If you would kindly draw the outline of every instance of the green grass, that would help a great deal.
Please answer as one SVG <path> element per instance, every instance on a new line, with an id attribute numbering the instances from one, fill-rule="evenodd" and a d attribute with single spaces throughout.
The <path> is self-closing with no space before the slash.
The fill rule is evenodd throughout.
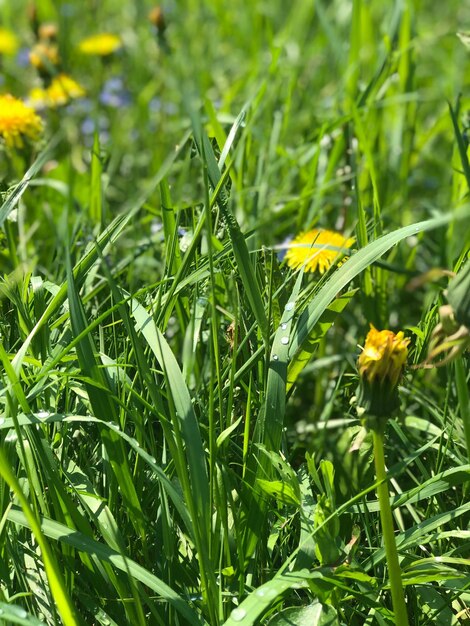
<path id="1" fill-rule="evenodd" d="M 422 364 L 445 297 L 448 274 L 470 262 L 468 129 L 470 57 L 455 32 L 468 30 L 470 13 L 462 3 L 333 1 L 198 3 L 190 0 L 162 5 L 167 27 L 159 37 L 146 17 L 152 5 L 144 1 L 65 3 L 37 0 L 37 19 L 56 22 L 63 69 L 84 86 L 88 96 L 42 114 L 46 133 L 39 146 L 13 153 L 0 147 L 1 204 L 0 209 L 0 624 L 136 626 L 250 625 L 385 626 L 395 624 L 377 498 L 371 435 L 362 430 L 355 403 L 358 381 L 356 360 L 370 325 L 404 331 L 411 338 L 409 366 Z M 437 368 L 408 368 L 400 385 L 401 411 L 386 429 L 385 452 L 397 546 L 410 626 L 459 626 L 470 621 L 468 352 Z M 291 271 L 277 253 L 287 238 L 315 227 L 334 229 L 356 238 L 350 258 L 323 275 Z M 0 91 L 22 97 L 41 82 L 36 71 L 15 57 L 2 57 Z M 107 60 L 80 55 L 76 45 L 86 35 L 106 30 L 122 36 L 123 50 Z M 25 48 L 35 42 L 24 0 L 0 5 L 0 24 L 15 31 Z"/>

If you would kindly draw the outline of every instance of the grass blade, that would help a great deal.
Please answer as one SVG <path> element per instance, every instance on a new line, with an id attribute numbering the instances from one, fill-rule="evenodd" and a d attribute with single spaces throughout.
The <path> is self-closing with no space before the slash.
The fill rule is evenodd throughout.
<path id="1" fill-rule="evenodd" d="M 40 521 L 40 532 L 50 539 L 62 542 L 99 559 L 126 573 L 145 585 L 174 607 L 191 624 L 204 626 L 206 623 L 195 610 L 191 608 L 188 602 L 162 581 L 142 566 L 105 545 L 52 520 L 43 517 Z M 8 514 L 8 519 L 12 522 L 30 528 L 31 520 L 17 507 L 12 507 Z"/>

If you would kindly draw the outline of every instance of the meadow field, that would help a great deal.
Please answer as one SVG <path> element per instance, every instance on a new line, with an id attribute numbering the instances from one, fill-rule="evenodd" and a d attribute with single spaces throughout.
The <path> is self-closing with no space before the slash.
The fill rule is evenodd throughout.
<path id="1" fill-rule="evenodd" d="M 470 622 L 470 412 L 469 389 L 470 301 L 470 4 L 455 0 L 297 0 L 167 1 L 158 6 L 147 0 L 0 0 L 0 626 L 468 626 Z"/>

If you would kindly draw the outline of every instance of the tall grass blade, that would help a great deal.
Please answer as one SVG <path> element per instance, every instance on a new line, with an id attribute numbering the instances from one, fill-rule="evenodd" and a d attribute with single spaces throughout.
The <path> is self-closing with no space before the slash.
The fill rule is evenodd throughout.
<path id="1" fill-rule="evenodd" d="M 38 156 L 34 162 L 27 171 L 21 181 L 15 186 L 14 190 L 10 193 L 5 201 L 0 208 L 0 228 L 12 210 L 13 210 L 24 193 L 32 180 L 54 153 L 54 151 L 63 136 L 59 133 L 53 137 L 45 148 Z"/>
<path id="2" fill-rule="evenodd" d="M 83 335 L 76 348 L 79 363 L 82 374 L 85 378 L 85 385 L 92 408 L 96 416 L 106 421 L 118 423 L 118 417 L 115 403 L 112 398 L 111 385 L 108 377 L 97 358 L 97 351 L 90 333 L 85 333 L 88 326 L 84 309 L 77 290 L 69 256 L 67 256 L 67 290 L 72 330 L 75 336 Z M 123 443 L 115 431 L 108 429 L 101 429 L 100 434 L 114 474 L 132 523 L 144 542 L 146 541 L 145 522 L 130 470 L 126 452 Z"/>
<path id="3" fill-rule="evenodd" d="M 172 605 L 191 624 L 203 626 L 207 624 L 190 605 L 187 601 L 157 577 L 136 562 L 93 539 L 70 529 L 65 526 L 45 517 L 40 520 L 41 532 L 50 539 L 61 542 L 100 560 L 109 563 L 115 568 L 128 574 L 145 585 L 159 596 Z M 13 506 L 8 513 L 8 518 L 11 522 L 30 528 L 31 520 L 17 507 Z"/>
<path id="4" fill-rule="evenodd" d="M 234 255 L 247 298 L 254 316 L 265 339 L 267 337 L 268 323 L 262 298 L 255 271 L 250 259 L 247 245 L 238 223 L 229 207 L 229 197 L 225 188 L 219 188 L 217 201 L 228 229 Z M 203 161 L 207 167 L 208 176 L 211 186 L 216 189 L 221 179 L 221 173 L 210 142 L 204 130 L 200 118 L 193 109 L 190 113 L 196 145 Z"/>
<path id="5" fill-rule="evenodd" d="M 65 626 L 77 626 L 82 623 L 78 618 L 74 607 L 68 593 L 58 564 L 50 547 L 44 536 L 40 523 L 36 518 L 20 485 L 2 449 L 0 449 L 0 473 L 11 489 L 20 503 L 23 511 L 22 516 L 25 520 L 25 524 L 31 529 L 41 549 L 42 558 L 52 595 Z"/>

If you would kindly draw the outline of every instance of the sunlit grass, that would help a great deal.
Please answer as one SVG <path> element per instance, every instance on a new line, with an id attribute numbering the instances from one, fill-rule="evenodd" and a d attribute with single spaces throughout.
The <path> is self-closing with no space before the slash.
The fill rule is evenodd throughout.
<path id="1" fill-rule="evenodd" d="M 399 386 L 400 409 L 387 424 L 383 441 L 395 535 L 409 624 L 463 625 L 469 615 L 468 518 L 468 353 L 458 351 L 457 361 L 431 363 L 429 349 L 451 275 L 469 263 L 468 51 L 455 33 L 464 29 L 468 14 L 462 4 L 333 2 L 266 3 L 185 2 L 156 9 L 149 3 L 73 2 L 57 5 L 41 0 L 33 13 L 23 1 L 0 6 L 1 27 L 14 34 L 18 54 L 1 52 L 1 91 L 20 99 L 49 91 L 65 75 L 81 89 L 57 102 L 44 98 L 39 109 L 44 130 L 23 147 L 0 138 L 1 207 L 0 354 L 0 624 L 205 625 L 272 624 L 386 625 L 395 623 L 380 515 L 385 492 L 375 479 L 372 436 L 362 426 L 356 362 L 370 325 L 406 334 L 409 362 Z M 343 233 L 342 244 L 321 241 L 321 267 L 306 266 L 318 243 L 310 239 L 300 255 L 297 237 L 310 233 Z M 107 55 L 81 53 L 80 42 L 105 33 L 116 44 Z M 28 61 L 28 50 L 54 50 L 37 64 Z M 282 256 L 286 249 L 297 250 L 295 264 Z"/>

